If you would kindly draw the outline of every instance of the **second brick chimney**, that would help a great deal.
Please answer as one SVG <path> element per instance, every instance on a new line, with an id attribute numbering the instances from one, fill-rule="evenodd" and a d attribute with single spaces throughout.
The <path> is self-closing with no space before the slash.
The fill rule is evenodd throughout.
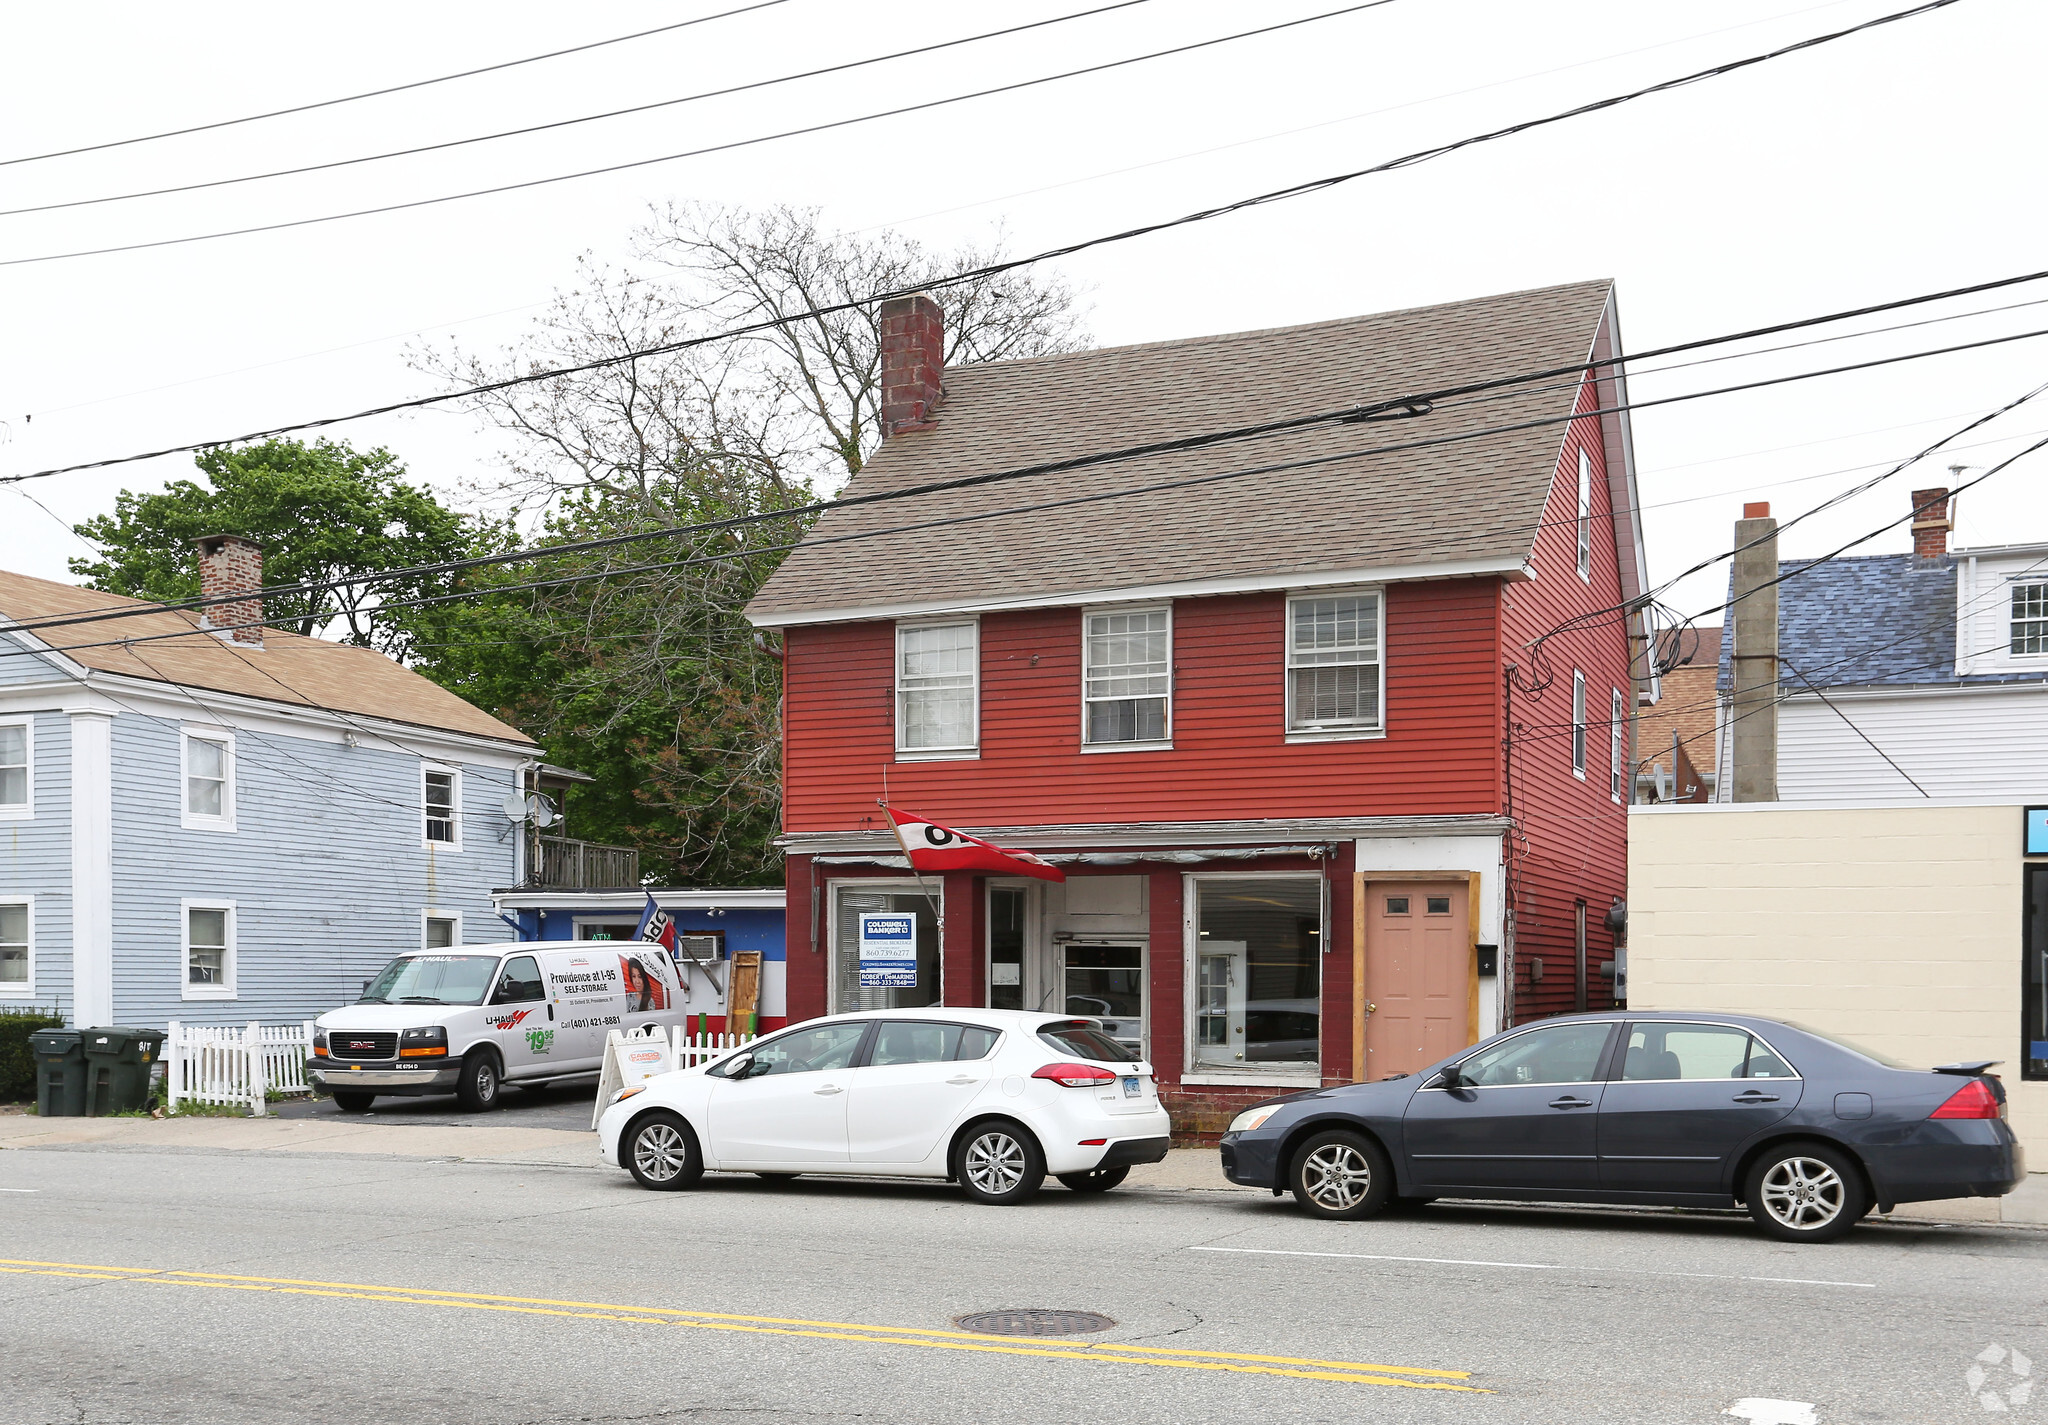
<path id="1" fill-rule="evenodd" d="M 261 597 L 263 564 L 261 545 L 240 536 L 216 535 L 195 540 L 199 553 L 202 598 L 230 600 L 209 605 L 201 610 L 203 625 L 222 631 L 222 636 L 240 644 L 256 648 L 263 647 L 264 604 Z"/>
<path id="2" fill-rule="evenodd" d="M 932 411 L 941 396 L 944 361 L 944 314 L 934 299 L 921 293 L 885 301 L 880 307 L 880 429 L 884 438 L 903 431 L 930 429 L 936 423 Z"/>
<path id="3" fill-rule="evenodd" d="M 1914 555 L 1921 559 L 1938 559 L 1948 553 L 1948 537 L 1953 525 L 1949 515 L 1949 490 L 1945 488 L 1931 488 L 1913 491 L 1911 497 L 1914 514 L 1911 525 Z"/>

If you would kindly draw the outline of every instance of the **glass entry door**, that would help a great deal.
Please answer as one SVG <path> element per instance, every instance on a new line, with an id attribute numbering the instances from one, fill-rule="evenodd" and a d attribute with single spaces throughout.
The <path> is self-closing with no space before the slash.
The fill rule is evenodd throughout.
<path id="1" fill-rule="evenodd" d="M 1067 943 L 1055 946 L 1064 1013 L 1101 1019 L 1108 1035 L 1143 1058 L 1146 1054 L 1146 980 L 1145 949 L 1140 943 L 1090 944 Z"/>

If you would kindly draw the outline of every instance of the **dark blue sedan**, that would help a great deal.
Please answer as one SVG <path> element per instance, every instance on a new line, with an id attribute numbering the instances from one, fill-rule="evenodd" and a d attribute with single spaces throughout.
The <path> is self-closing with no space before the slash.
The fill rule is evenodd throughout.
<path id="1" fill-rule="evenodd" d="M 2023 1152 L 2005 1120 L 2005 1090 L 1984 1061 L 1918 1071 L 1813 1029 L 1749 1015 L 1615 1012 L 1554 1018 L 1499 1034 L 1411 1076 L 1297 1093 L 1240 1113 L 1221 1140 L 1222 1167 L 1232 1182 L 1294 1194 L 1301 1207 L 1320 1218 L 1355 1219 L 1421 1205 L 1438 1197 L 1723 1207 L 1741 1202 L 1764 1230 L 1787 1241 L 1829 1241 L 1870 1213 L 1902 1202 L 2008 1194 L 2025 1178 Z"/>

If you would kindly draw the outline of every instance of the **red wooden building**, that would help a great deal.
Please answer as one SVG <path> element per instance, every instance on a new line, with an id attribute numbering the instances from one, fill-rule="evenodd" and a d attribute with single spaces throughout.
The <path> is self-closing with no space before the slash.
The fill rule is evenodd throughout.
<path id="1" fill-rule="evenodd" d="M 1612 908 L 1623 894 L 1628 755 L 1635 621 L 1610 612 L 1644 591 L 1645 573 L 1620 372 L 1602 367 L 1440 400 L 1419 414 L 1298 429 L 832 511 L 748 610 L 784 638 L 789 1015 L 944 1002 L 1100 1015 L 1152 1061 L 1184 1134 L 1214 1133 L 1239 1105 L 1294 1088 L 1402 1072 L 1522 1018 L 1614 1002 Z M 1619 349 L 1612 284 L 1591 282 L 1313 325 L 943 369 L 943 312 L 926 296 L 884 307 L 884 443 L 846 493 L 887 492 L 1592 362 Z M 1064 885 L 968 874 L 914 880 L 876 804 L 886 788 L 893 805 L 1059 862 Z M 855 928 L 862 910 L 914 913 L 922 935 L 914 987 L 862 987 Z M 1539 633 L 1595 612 L 1582 628 L 1529 647 Z"/>

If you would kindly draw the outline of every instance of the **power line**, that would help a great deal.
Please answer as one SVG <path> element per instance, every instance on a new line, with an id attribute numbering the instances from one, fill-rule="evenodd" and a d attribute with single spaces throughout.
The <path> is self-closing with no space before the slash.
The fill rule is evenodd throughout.
<path id="1" fill-rule="evenodd" d="M 658 110 L 773 87 L 1034 30 L 1144 4 L 1150 0 L 1118 0 L 1108 5 L 937 43 L 790 74 L 639 105 L 425 145 L 247 175 L 90 198 L 0 210 L 1 217 L 77 208 L 216 188 L 335 169 L 456 148 Z M 1373 4 L 1387 4 L 1393 0 L 1373 0 Z"/>
<path id="2" fill-rule="evenodd" d="M 0 261 L 0 267 L 31 264 L 152 249 L 297 228 L 386 213 L 409 210 L 621 172 L 853 126 L 1031 88 L 1280 31 L 1389 4 L 1394 0 L 1366 0 L 1342 9 L 1135 56 L 844 119 L 827 121 L 686 151 L 461 192 L 343 212 L 164 239 Z M 1925 9 L 1958 2 L 1954 0 L 1931 0 Z"/>
<path id="3" fill-rule="evenodd" d="M 98 151 L 221 129 L 321 109 L 513 68 L 703 24 L 783 4 L 787 0 L 760 0 L 753 4 L 655 28 L 505 62 L 340 97 L 230 119 L 122 139 L 0 160 L 2 167 Z"/>

